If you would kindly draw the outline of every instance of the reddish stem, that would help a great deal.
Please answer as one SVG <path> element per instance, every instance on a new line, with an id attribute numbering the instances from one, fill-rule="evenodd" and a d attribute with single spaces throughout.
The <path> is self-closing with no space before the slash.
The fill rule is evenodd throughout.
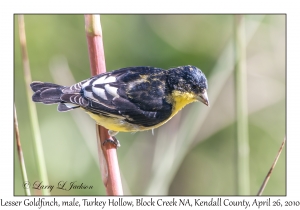
<path id="1" fill-rule="evenodd" d="M 116 148 L 113 144 L 109 143 L 103 144 L 106 139 L 113 139 L 108 135 L 108 130 L 101 126 L 97 125 L 97 134 L 99 137 L 98 141 L 98 145 L 99 157 L 101 166 L 102 174 L 103 174 L 102 179 L 105 186 L 107 195 L 123 195 L 123 192 L 118 163 Z M 100 19 L 100 15 L 85 15 L 85 28 L 88 45 L 89 55 L 90 60 L 91 74 L 94 76 L 106 72 L 105 58 L 103 45 L 102 34 Z M 104 161 L 101 161 L 101 150 L 104 156 Z"/>

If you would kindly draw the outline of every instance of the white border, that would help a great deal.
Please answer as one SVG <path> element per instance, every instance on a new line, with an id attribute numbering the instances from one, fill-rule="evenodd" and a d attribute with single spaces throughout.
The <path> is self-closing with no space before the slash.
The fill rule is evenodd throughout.
<path id="1" fill-rule="evenodd" d="M 288 148 L 287 155 L 288 164 L 287 165 L 287 197 L 281 197 L 280 200 L 292 200 L 299 199 L 300 179 L 299 153 L 300 149 L 299 144 L 300 140 L 299 129 L 300 125 L 296 121 L 299 117 L 300 104 L 298 99 L 300 86 L 299 65 L 300 52 L 299 13 L 296 8 L 299 8 L 297 3 L 282 1 L 259 1 L 255 0 L 249 1 L 166 1 L 152 1 L 148 2 L 144 1 L 108 1 L 104 3 L 103 1 L 84 1 L 76 4 L 69 1 L 54 1 L 17 1 L 6 3 L 1 3 L 1 16 L 0 20 L 1 30 L 1 45 L 0 56 L 1 60 L 0 81 L 1 96 L 0 123 L 1 136 L 0 155 L 1 178 L 0 193 L 0 198 L 7 200 L 23 200 L 23 197 L 13 197 L 13 134 L 13 40 L 14 36 L 13 31 L 13 13 L 50 13 L 54 12 L 59 13 L 137 13 L 255 13 L 287 13 L 287 83 L 287 144 Z M 58 200 L 72 200 L 68 197 L 59 197 Z M 126 197 L 130 199 L 136 200 L 136 197 Z M 255 198 L 251 197 L 248 199 L 252 200 Z M 78 196 L 77 199 L 82 199 Z M 234 200 L 238 198 L 231 198 Z"/>

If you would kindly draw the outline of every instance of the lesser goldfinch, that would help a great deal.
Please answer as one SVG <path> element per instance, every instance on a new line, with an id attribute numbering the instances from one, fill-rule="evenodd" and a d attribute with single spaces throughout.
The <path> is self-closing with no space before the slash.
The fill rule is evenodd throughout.
<path id="1" fill-rule="evenodd" d="M 207 80 L 203 72 L 195 66 L 188 65 L 165 70 L 160 68 L 140 66 L 142 67 L 128 67 L 97 75 L 73 85 L 69 87 L 50 83 L 36 81 L 31 83 L 31 87 L 34 92 L 32 99 L 35 102 L 41 102 L 45 104 L 53 104 L 58 103 L 58 112 L 69 111 L 80 107 L 86 111 L 98 124 L 108 129 L 111 136 L 115 136 L 119 131 L 124 132 L 132 132 L 148 130 L 156 128 L 164 124 L 186 105 L 192 102 L 199 101 L 208 106 L 209 102 L 207 94 L 208 85 Z"/>

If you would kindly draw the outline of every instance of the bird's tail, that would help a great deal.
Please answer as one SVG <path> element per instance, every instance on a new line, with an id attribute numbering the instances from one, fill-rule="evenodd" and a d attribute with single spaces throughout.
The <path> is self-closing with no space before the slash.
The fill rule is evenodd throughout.
<path id="1" fill-rule="evenodd" d="M 40 102 L 46 104 L 54 104 L 59 103 L 58 107 L 58 111 L 63 112 L 63 111 L 67 111 L 80 107 L 80 103 L 77 103 L 77 100 L 72 100 L 75 96 L 80 97 L 79 92 L 74 90 L 72 91 L 71 92 L 69 87 L 59 85 L 51 83 L 37 82 L 35 81 L 30 84 L 31 88 L 34 92 L 32 99 L 35 102 Z"/>
<path id="2" fill-rule="evenodd" d="M 33 89 L 34 93 L 32 97 L 32 100 L 35 102 L 41 102 L 45 104 L 51 104 L 60 103 L 61 101 L 60 96 L 63 94 L 62 89 L 65 87 L 63 86 L 62 86 L 50 83 L 37 82 L 33 82 L 30 84 L 32 91 Z"/>

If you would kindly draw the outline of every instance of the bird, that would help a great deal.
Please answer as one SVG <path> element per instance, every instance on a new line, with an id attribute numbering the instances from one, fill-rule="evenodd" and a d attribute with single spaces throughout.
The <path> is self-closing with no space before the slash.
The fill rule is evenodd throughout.
<path id="1" fill-rule="evenodd" d="M 209 101 L 207 92 L 208 88 L 208 84 L 205 74 L 198 68 L 191 65 L 185 65 L 166 70 L 159 68 L 148 66 L 127 67 L 97 75 L 70 86 L 64 86 L 47 82 L 33 81 L 30 85 L 34 93 L 32 96 L 32 102 L 40 102 L 46 104 L 58 104 L 57 110 L 60 112 L 70 111 L 74 109 L 81 108 L 85 111 L 100 125 L 108 129 L 109 135 L 113 137 L 115 146 L 120 146 L 119 142 L 114 136 L 119 132 L 133 132 L 149 130 L 157 128 L 164 124 L 177 114 L 182 108 L 191 103 L 197 101 L 209 106 Z"/>

